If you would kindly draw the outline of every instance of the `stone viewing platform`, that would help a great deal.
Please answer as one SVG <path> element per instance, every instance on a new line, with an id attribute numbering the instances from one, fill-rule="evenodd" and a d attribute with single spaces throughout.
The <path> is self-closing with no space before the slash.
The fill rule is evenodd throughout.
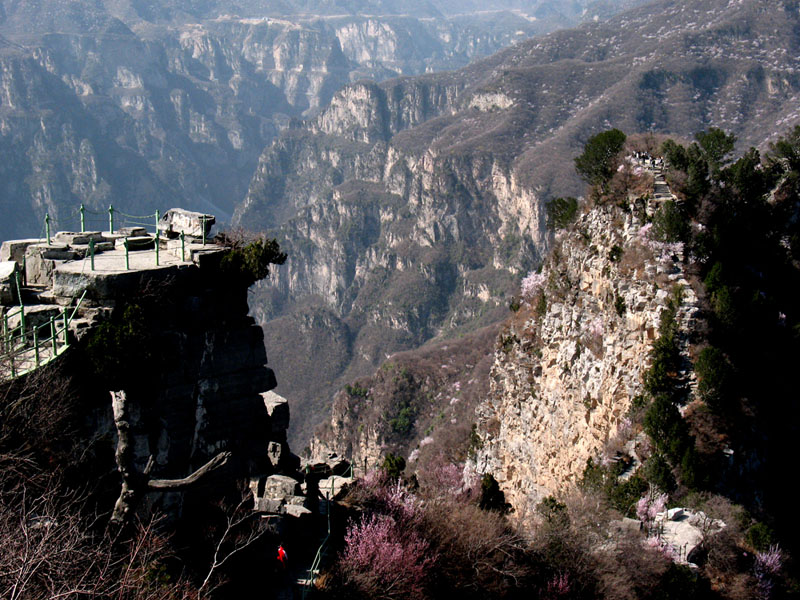
<path id="1" fill-rule="evenodd" d="M 172 208 L 152 224 L 153 233 L 141 226 L 125 227 L 111 231 L 58 232 L 45 238 L 34 238 L 4 241 L 0 249 L 0 315 L 2 319 L 1 378 L 13 377 L 30 371 L 56 358 L 96 319 L 96 307 L 113 307 L 115 297 L 136 295 L 148 281 L 161 281 L 188 269 L 196 269 L 208 262 L 218 260 L 227 249 L 210 241 L 209 236 L 215 216 Z"/>

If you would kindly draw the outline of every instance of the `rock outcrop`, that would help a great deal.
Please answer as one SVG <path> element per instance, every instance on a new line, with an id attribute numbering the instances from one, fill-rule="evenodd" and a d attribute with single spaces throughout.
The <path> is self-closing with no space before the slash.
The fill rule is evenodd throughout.
<path id="1" fill-rule="evenodd" d="M 580 479 L 589 458 L 601 456 L 610 440 L 631 424 L 625 417 L 635 397 L 643 392 L 643 372 L 648 368 L 651 344 L 657 335 L 659 320 L 669 298 L 679 295 L 681 300 L 676 319 L 681 331 L 691 330 L 697 315 L 697 298 L 682 269 L 683 250 L 679 244 L 663 244 L 650 239 L 640 206 L 626 212 L 611 203 L 590 208 L 567 230 L 559 231 L 551 255 L 540 274 L 531 279 L 528 302 L 507 323 L 496 348 L 488 399 L 478 407 L 478 433 L 482 442 L 475 461 L 479 472 L 493 474 L 518 514 L 528 514 L 544 496 L 561 493 Z"/>
<path id="2" fill-rule="evenodd" d="M 536 266 L 548 249 L 543 204 L 549 199 L 584 192 L 572 161 L 590 135 L 612 125 L 628 132 L 653 131 L 688 137 L 712 123 L 734 132 L 744 144 L 763 145 L 772 129 L 754 125 L 768 120 L 789 126 L 797 120 L 795 67 L 776 38 L 790 45 L 799 14 L 783 6 L 777 35 L 767 0 L 745 3 L 699 0 L 687 4 L 657 3 L 599 23 L 523 42 L 456 72 L 396 79 L 378 84 L 357 82 L 339 91 L 320 114 L 285 131 L 263 152 L 245 200 L 236 210 L 236 222 L 264 226 L 289 250 L 290 259 L 274 280 L 256 290 L 254 314 L 272 340 L 288 327 L 296 334 L 277 353 L 296 364 L 304 362 L 324 344 L 330 351 L 322 378 L 309 371 L 285 381 L 283 392 L 293 401 L 316 398 L 325 403 L 345 381 L 369 373 L 395 351 L 408 349 L 436 337 L 484 326 L 508 300 L 520 276 Z M 747 50 L 735 33 L 739 22 L 748 22 L 752 31 L 763 31 L 769 47 Z M 742 78 L 736 74 L 754 69 L 765 76 Z M 377 343 L 374 325 L 385 332 Z"/>
<path id="3" fill-rule="evenodd" d="M 55 239 L 70 239 L 56 250 L 44 243 L 26 245 L 28 258 L 36 254 L 41 260 L 24 264 L 29 280 L 35 279 L 44 285 L 23 287 L 21 297 L 26 306 L 24 323 L 5 318 L 12 340 L 4 347 L 3 366 L 13 359 L 18 367 L 3 376 L 19 374 L 24 366 L 35 368 L 33 361 L 66 360 L 67 373 L 80 385 L 87 439 L 115 435 L 108 390 L 125 390 L 125 410 L 133 467 L 141 473 L 152 459 L 151 478 L 181 479 L 222 451 L 231 453 L 225 472 L 228 478 L 293 471 L 300 463 L 290 452 L 285 436 L 290 414 L 285 400 L 268 392 L 278 384 L 272 370 L 268 367 L 262 331 L 248 314 L 247 286 L 227 273 L 222 259 L 230 249 L 187 236 L 184 247 L 162 237 L 158 256 L 152 238 L 148 249 L 131 250 L 126 260 L 123 235 L 98 232 L 94 234 L 59 234 Z M 182 493 L 153 494 L 151 500 L 172 515 L 181 508 Z M 99 238 L 93 267 L 84 242 L 91 236 Z M 57 356 L 47 355 L 53 323 L 49 309 L 56 317 L 54 346 Z M 4 242 L 2 254 L 15 256 L 18 244 Z M 17 270 L 23 263 L 6 262 Z"/>

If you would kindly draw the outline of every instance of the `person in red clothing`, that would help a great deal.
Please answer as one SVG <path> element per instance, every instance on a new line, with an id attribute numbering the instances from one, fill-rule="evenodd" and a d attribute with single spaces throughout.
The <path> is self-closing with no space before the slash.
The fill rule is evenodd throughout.
<path id="1" fill-rule="evenodd" d="M 281 565 L 284 570 L 287 566 L 287 555 L 282 545 L 279 545 L 278 551 L 277 558 Z"/>

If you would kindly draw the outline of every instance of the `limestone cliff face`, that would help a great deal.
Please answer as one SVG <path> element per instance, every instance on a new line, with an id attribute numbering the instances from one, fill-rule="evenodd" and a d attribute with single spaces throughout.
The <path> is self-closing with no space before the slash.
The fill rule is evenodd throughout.
<path id="1" fill-rule="evenodd" d="M 390 85 L 355 84 L 342 90 L 312 125 L 313 131 L 288 131 L 263 155 L 245 202 L 237 211 L 236 223 L 269 223 L 290 258 L 271 281 L 255 290 L 254 313 L 270 338 L 312 297 L 346 333 L 350 344 L 335 378 L 361 376 L 376 368 L 390 353 L 415 347 L 443 333 L 483 325 L 503 316 L 519 275 L 536 265 L 547 244 L 543 206 L 534 190 L 523 185 L 504 159 L 491 152 L 458 153 L 435 147 L 416 147 L 403 134 L 447 120 L 452 106 L 459 102 L 460 86 L 446 81 L 430 82 L 397 80 Z M 331 389 L 310 385 L 314 374 L 306 374 L 285 394 L 300 403 L 331 395 Z M 316 345 L 310 342 L 273 349 L 289 366 Z M 305 336 L 327 337 L 323 330 L 308 331 Z"/>
<path id="2" fill-rule="evenodd" d="M 228 222 L 235 204 L 243 198 L 261 152 L 294 118 L 316 116 L 343 86 L 356 80 L 376 80 L 460 67 L 518 40 L 565 24 L 557 19 L 532 20 L 508 12 L 503 19 L 479 13 L 454 17 L 368 16 L 359 16 L 357 3 L 344 7 L 259 3 L 235 6 L 199 3 L 151 6 L 113 1 L 78 3 L 56 0 L 46 3 L 1 3 L 0 24 L 3 50 L 0 54 L 0 151 L 13 159 L 0 166 L 0 207 L 20 215 L 17 223 L 0 224 L 0 238 L 7 239 L 38 229 L 46 211 L 61 229 L 78 229 L 73 213 L 79 204 L 106 209 L 110 203 L 130 214 L 144 214 L 177 203 L 211 212 Z M 397 96 L 384 99 L 367 130 L 380 136 L 398 129 L 401 121 L 419 121 L 425 114 L 403 115 L 401 90 Z"/>
<path id="3" fill-rule="evenodd" d="M 680 328 L 687 331 L 696 315 L 696 298 L 681 269 L 681 248 L 650 241 L 636 212 L 625 214 L 617 206 L 599 206 L 582 215 L 569 230 L 559 232 L 552 254 L 542 271 L 539 290 L 531 298 L 535 306 L 524 306 L 505 326 L 495 351 L 488 399 L 478 407 L 478 430 L 482 444 L 476 459 L 478 471 L 492 473 L 519 514 L 526 514 L 542 497 L 565 490 L 579 479 L 589 458 L 598 458 L 608 440 L 625 426 L 625 416 L 633 399 L 642 392 L 642 377 L 649 364 L 649 351 L 669 295 L 678 287 L 684 296 L 677 318 Z"/>
<path id="4" fill-rule="evenodd" d="M 456 72 L 397 79 L 375 84 L 353 83 L 334 95 L 329 107 L 305 123 L 294 123 L 262 155 L 244 202 L 236 209 L 235 222 L 267 228 L 289 249 L 290 259 L 271 286 L 257 290 L 255 314 L 271 336 L 277 320 L 301 321 L 288 307 L 312 302 L 348 336 L 347 351 L 333 362 L 345 365 L 334 381 L 367 374 L 388 355 L 459 327 L 469 328 L 488 323 L 477 318 L 507 304 L 517 278 L 535 266 L 547 250 L 541 204 L 551 198 L 582 193 L 572 162 L 590 133 L 614 126 L 626 131 L 661 131 L 687 136 L 713 122 L 731 130 L 745 143 L 764 143 L 765 130 L 751 125 L 765 120 L 741 117 L 762 110 L 780 120 L 795 104 L 791 84 L 782 89 L 766 83 L 772 76 L 747 80 L 732 76 L 730 60 L 708 67 L 711 57 L 724 56 L 749 70 L 753 57 L 729 34 L 743 18 L 757 30 L 772 31 L 775 24 L 766 20 L 768 2 L 734 3 L 698 0 L 689 8 L 657 3 L 613 20 L 526 41 Z M 332 398 L 336 384 L 312 382 L 313 373 L 288 383 L 288 396 Z M 794 68 L 777 47 L 760 50 L 770 73 L 790 73 Z M 297 345 L 278 349 L 280 355 L 314 352 L 316 338 L 329 338 L 330 332 L 318 331 Z M 790 39 L 797 12 L 781 9 L 785 18 L 777 39 Z M 695 99 L 715 98 L 714 102 L 686 102 L 688 84 Z M 708 16 L 701 27 L 689 15 L 695 10 Z M 389 332 L 378 341 L 373 324 Z"/>

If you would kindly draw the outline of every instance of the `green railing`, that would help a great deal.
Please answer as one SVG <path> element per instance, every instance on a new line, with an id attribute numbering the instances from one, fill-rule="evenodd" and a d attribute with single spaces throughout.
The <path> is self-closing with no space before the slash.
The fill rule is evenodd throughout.
<path id="1" fill-rule="evenodd" d="M 79 221 L 79 231 L 84 234 L 87 230 L 87 226 L 93 226 L 93 230 L 101 230 L 107 223 L 110 234 L 123 228 L 140 227 L 146 229 L 147 233 L 155 237 L 154 243 L 155 265 L 160 266 L 160 233 L 158 226 L 161 215 L 160 211 L 147 215 L 131 215 L 117 210 L 109 206 L 107 213 L 89 210 L 82 204 L 77 210 L 67 216 L 67 227 L 62 230 L 73 230 L 69 225 L 74 225 L 75 216 Z M 55 224 L 57 231 L 61 227 L 54 221 L 48 212 L 45 216 L 40 238 L 51 244 L 51 233 Z M 90 270 L 95 271 L 95 256 L 97 252 L 94 239 L 90 239 L 88 243 L 87 257 L 90 261 Z M 181 230 L 180 237 L 180 256 L 181 262 L 186 262 L 186 234 Z M 126 236 L 123 245 L 125 252 L 125 269 L 130 270 L 130 259 L 129 254 L 131 247 Z M 201 220 L 202 236 L 202 245 L 205 246 L 207 241 L 206 230 L 206 218 L 202 215 Z"/>
<path id="2" fill-rule="evenodd" d="M 331 484 L 330 495 L 328 500 L 327 515 L 327 530 L 326 535 L 316 552 L 315 557 L 309 570 L 309 575 L 304 584 L 302 598 L 305 600 L 307 594 L 313 586 L 315 577 L 319 570 L 322 560 L 324 556 L 331 533 L 331 517 L 333 510 L 333 503 L 336 474 L 330 477 Z M 354 472 L 352 462 L 346 472 L 345 470 L 345 475 L 338 476 L 345 479 L 353 477 Z"/>
<path id="3" fill-rule="evenodd" d="M 51 315 L 45 323 L 35 327 L 27 327 L 25 319 L 25 307 L 22 305 L 4 314 L 2 322 L 2 354 L 0 354 L 0 363 L 8 370 L 0 374 L 4 379 L 14 378 L 34 370 L 50 362 L 62 354 L 70 345 L 69 328 L 86 294 L 85 290 L 72 310 L 64 306 L 58 316 Z M 13 328 L 9 326 L 9 321 L 19 314 L 20 324 Z"/>
<path id="4" fill-rule="evenodd" d="M 56 230 L 83 232 L 90 231 L 107 231 L 113 234 L 123 227 L 142 227 L 149 233 L 156 233 L 161 213 L 157 209 L 153 214 L 141 215 L 131 215 L 118 210 L 111 205 L 107 209 L 99 210 L 91 210 L 81 203 L 80 207 L 65 215 L 55 218 L 49 213 L 45 215 L 43 229 L 41 237 L 51 244 L 51 232 Z"/>

